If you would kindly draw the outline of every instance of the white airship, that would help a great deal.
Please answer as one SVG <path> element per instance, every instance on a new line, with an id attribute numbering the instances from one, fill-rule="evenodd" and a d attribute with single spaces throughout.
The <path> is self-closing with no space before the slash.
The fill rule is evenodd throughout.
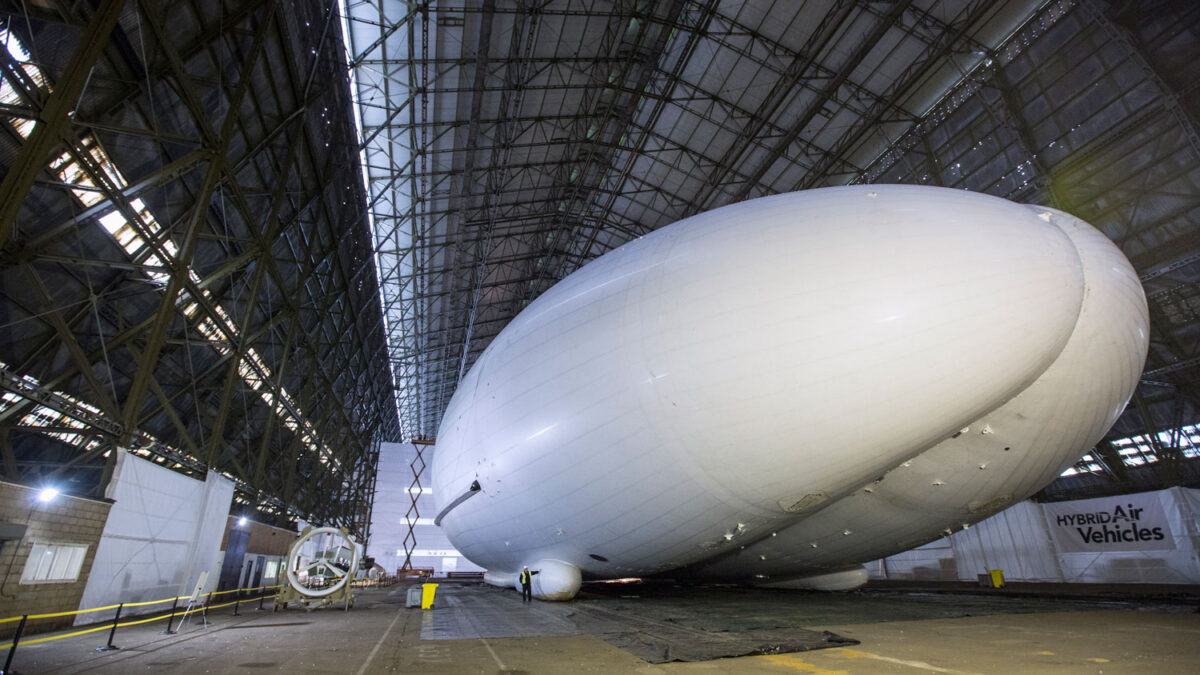
<path id="1" fill-rule="evenodd" d="M 1142 286 L 1128 261 L 1102 233 L 1067 213 L 955 189 L 890 185 L 829 188 L 750 200 L 682 220 L 609 252 L 565 278 L 520 313 L 489 346 L 459 385 L 443 417 L 432 467 L 438 521 L 460 553 L 487 570 L 488 583 L 513 586 L 523 565 L 535 570 L 534 594 L 549 601 L 573 598 L 582 580 L 663 574 L 824 589 L 853 588 L 867 580 L 861 563 L 911 548 L 988 517 L 1038 491 L 1100 439 L 1120 415 L 1140 375 L 1148 344 L 1148 317 Z"/>

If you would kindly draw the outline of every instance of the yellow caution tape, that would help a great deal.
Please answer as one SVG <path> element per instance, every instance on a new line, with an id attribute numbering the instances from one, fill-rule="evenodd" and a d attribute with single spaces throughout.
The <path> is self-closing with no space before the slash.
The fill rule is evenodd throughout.
<path id="1" fill-rule="evenodd" d="M 123 622 L 117 624 L 117 627 L 124 627 L 147 623 L 155 621 L 161 621 L 161 619 L 170 615 L 164 614 L 159 615 L 151 618 L 133 621 Z"/>
<path id="2" fill-rule="evenodd" d="M 18 644 L 25 645 L 36 644 L 112 629 L 112 624 L 106 623 L 103 625 L 65 634 L 33 639 L 23 639 Z M 39 615 L 29 615 L 29 619 L 61 616 L 98 611 L 117 608 L 118 604 L 86 610 Z M 161 620 L 168 615 L 164 613 L 150 618 L 116 623 L 117 628 L 148 623 Z M 125 607 L 139 606 L 186 599 L 191 596 L 177 596 L 179 597 L 139 603 L 126 603 Z M 203 607 L 203 610 L 220 608 L 235 605 L 244 599 Z M 11 641 L 0 646 L 0 651 L 11 648 L 13 643 Z M 255 590 L 276 588 L 280 586 L 271 587 L 260 587 L 256 589 L 237 589 L 240 590 Z M 13 619 L 2 619 L 0 623 L 12 620 Z M 258 600 L 257 597 L 244 600 Z"/>
<path id="3" fill-rule="evenodd" d="M 135 607 L 152 605 L 175 601 L 187 598 L 191 596 L 178 596 L 178 597 L 152 601 L 148 601 L 136 603 L 124 603 L 123 607 Z"/>
<path id="4" fill-rule="evenodd" d="M 38 619 L 49 618 L 94 612 L 115 609 L 121 604 L 112 605 L 84 610 L 67 611 L 34 615 L 28 615 L 29 620 Z"/>
<path id="5" fill-rule="evenodd" d="M 204 609 L 215 609 L 223 607 L 231 606 L 242 601 L 240 600 L 233 601 L 215 605 L 209 605 Z"/>
<path id="6" fill-rule="evenodd" d="M 65 634 L 48 637 L 29 640 L 21 640 L 18 644 L 25 645 L 34 644 L 52 641 L 69 637 L 77 636 L 100 631 L 111 629 L 111 625 L 106 624 L 101 626 Z M 8 649 L 12 647 L 12 642 L 0 646 L 0 650 Z"/>
<path id="7" fill-rule="evenodd" d="M 25 617 L 19 615 L 0 619 L 0 624 L 16 621 L 26 618 L 31 620 L 51 618 L 89 613 L 115 609 L 123 604 L 119 603 L 106 606 L 87 609 L 40 614 L 32 614 Z M 279 589 L 283 584 L 278 585 L 226 590 L 207 594 L 207 597 L 222 595 L 238 592 L 250 592 L 262 590 Z M 133 603 L 123 603 L 125 607 L 138 607 L 188 599 L 191 596 L 176 596 L 178 597 Z M 31 644 L 33 641 L 22 641 L 22 644 Z M 40 642 L 48 639 L 39 639 Z"/>

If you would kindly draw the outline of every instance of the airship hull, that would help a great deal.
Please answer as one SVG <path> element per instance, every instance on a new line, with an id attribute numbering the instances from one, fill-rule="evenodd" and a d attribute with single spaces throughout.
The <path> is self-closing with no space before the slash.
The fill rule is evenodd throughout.
<path id="1" fill-rule="evenodd" d="M 978 521 L 1039 489 L 1106 432 L 1132 392 L 1146 351 L 1146 309 L 1138 278 L 1116 248 L 1094 229 L 1066 214 L 959 191 L 914 186 L 865 186 L 817 190 L 752 200 L 680 221 L 600 257 L 543 294 L 502 331 L 463 379 L 444 416 L 433 464 L 435 498 L 446 533 L 463 554 L 501 579 L 526 565 L 602 577 L 667 573 L 764 582 L 830 573 L 935 538 L 945 530 Z M 543 597 L 568 598 L 574 591 L 551 580 L 578 577 L 556 571 L 534 585 Z"/>

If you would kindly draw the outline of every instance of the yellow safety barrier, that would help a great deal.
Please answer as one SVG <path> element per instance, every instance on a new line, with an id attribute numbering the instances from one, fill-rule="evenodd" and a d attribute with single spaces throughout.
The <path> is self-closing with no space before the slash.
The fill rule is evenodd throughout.
<path id="1" fill-rule="evenodd" d="M 9 672 L 16 648 L 20 644 L 31 645 L 107 630 L 111 631 L 106 645 L 97 650 L 113 649 L 112 640 L 117 628 L 138 625 L 162 620 L 166 614 L 160 614 L 149 618 L 120 622 L 120 614 L 123 609 L 129 607 L 141 607 L 172 602 L 167 629 L 164 633 L 172 633 L 170 626 L 179 608 L 178 603 L 182 600 L 187 600 L 191 596 L 176 596 L 170 598 L 129 603 L 121 603 L 88 609 L 38 614 L 21 615 L 0 619 L 0 624 L 16 621 L 20 621 L 13 640 L 0 646 L 9 652 L 1 673 Z M 21 636 L 28 621 L 34 620 L 86 614 L 114 609 L 118 610 L 112 623 L 62 634 L 39 638 L 22 640 Z M 241 594 L 278 589 L 282 584 L 275 585 L 233 589 L 207 593 L 200 609 L 206 613 L 210 609 L 232 606 L 237 606 L 242 600 Z M 226 595 L 232 593 L 238 594 L 234 601 L 213 605 L 211 601 L 213 597 Z M 265 599 L 268 594 L 264 592 L 255 598 L 260 600 Z"/>

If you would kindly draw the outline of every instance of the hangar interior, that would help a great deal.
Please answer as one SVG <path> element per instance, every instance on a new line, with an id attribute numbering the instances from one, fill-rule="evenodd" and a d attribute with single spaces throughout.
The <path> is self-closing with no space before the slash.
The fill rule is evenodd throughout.
<path id="1" fill-rule="evenodd" d="M 0 590 L 3 615 L 84 609 L 83 603 L 140 601 L 191 588 L 199 571 L 211 571 L 214 590 L 234 517 L 292 532 L 309 524 L 345 527 L 391 570 L 426 566 L 417 551 L 440 552 L 425 475 L 446 403 L 481 353 L 519 312 L 557 282 L 604 253 L 690 215 L 752 198 L 819 187 L 880 183 L 932 184 L 1066 210 L 1101 229 L 1133 263 L 1145 290 L 1151 321 L 1150 351 L 1135 396 L 1107 437 L 1033 499 L 1037 507 L 1077 499 L 1200 487 L 1200 4 L 1178 0 L 744 0 L 310 0 L 14 1 L 0 3 L 0 409 L 0 562 L 11 570 Z M 63 562 L 44 572 L 58 584 L 19 584 L 14 576 L 38 555 Z M 1180 528 L 1196 568 L 1197 520 L 1180 509 Z"/>

